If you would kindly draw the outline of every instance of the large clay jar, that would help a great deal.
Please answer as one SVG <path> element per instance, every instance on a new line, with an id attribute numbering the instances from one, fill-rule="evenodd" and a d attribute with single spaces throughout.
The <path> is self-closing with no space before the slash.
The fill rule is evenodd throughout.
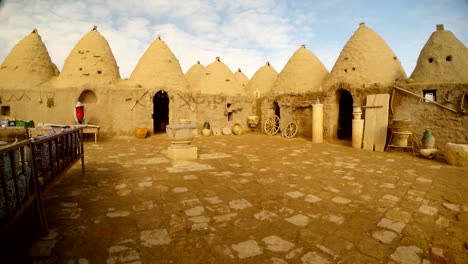
<path id="1" fill-rule="evenodd" d="M 431 132 L 429 130 L 425 130 L 425 131 L 422 138 L 422 149 L 430 149 L 434 148 L 435 144 L 435 139 Z"/>
<path id="2" fill-rule="evenodd" d="M 202 135 L 205 136 L 210 136 L 211 134 L 211 129 L 204 128 L 203 130 L 202 128 Z"/>

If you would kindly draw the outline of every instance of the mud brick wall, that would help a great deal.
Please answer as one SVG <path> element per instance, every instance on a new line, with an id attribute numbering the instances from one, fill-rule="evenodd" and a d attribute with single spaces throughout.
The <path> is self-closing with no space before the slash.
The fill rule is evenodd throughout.
<path id="1" fill-rule="evenodd" d="M 407 84 L 400 87 L 417 94 L 423 96 L 425 90 L 436 90 L 436 96 L 435 101 L 458 112 L 456 113 L 433 104 L 411 95 L 398 91 L 396 92 L 393 104 L 394 112 L 393 119 L 412 119 L 413 135 L 419 145 L 425 129 L 430 129 L 436 140 L 436 147 L 443 155 L 445 144 L 449 142 L 461 144 L 468 144 L 468 115 L 462 115 L 460 112 L 460 100 L 463 93 L 468 93 L 468 84 Z"/>

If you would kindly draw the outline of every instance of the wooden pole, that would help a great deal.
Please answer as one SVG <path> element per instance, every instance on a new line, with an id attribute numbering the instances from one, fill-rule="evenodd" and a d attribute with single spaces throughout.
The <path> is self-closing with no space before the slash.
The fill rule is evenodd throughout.
<path id="1" fill-rule="evenodd" d="M 402 91 L 409 94 L 425 100 L 426 100 L 426 102 L 432 103 L 446 109 L 456 113 L 458 113 L 458 111 L 451 108 L 445 106 L 436 102 L 429 100 L 428 100 L 422 96 L 419 95 L 396 86 L 393 87 L 396 89 Z"/>

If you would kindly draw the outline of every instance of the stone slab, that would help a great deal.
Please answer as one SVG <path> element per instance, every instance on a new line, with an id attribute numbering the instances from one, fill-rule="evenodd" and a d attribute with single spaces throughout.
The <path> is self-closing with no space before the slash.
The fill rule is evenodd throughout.
<path id="1" fill-rule="evenodd" d="M 175 161 L 182 160 L 196 160 L 198 157 L 198 148 L 196 147 L 182 148 L 178 148 L 168 147 L 168 154 L 167 154 L 170 159 Z"/>

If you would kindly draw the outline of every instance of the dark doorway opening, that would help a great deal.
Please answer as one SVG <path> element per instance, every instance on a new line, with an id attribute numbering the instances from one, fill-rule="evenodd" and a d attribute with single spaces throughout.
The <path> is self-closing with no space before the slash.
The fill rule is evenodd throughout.
<path id="1" fill-rule="evenodd" d="M 167 123 L 168 125 L 169 119 L 169 98 L 167 92 L 160 90 L 154 95 L 153 100 L 153 129 L 154 133 L 160 133 L 165 132 L 166 128 Z"/>
<path id="2" fill-rule="evenodd" d="M 280 113 L 280 108 L 277 102 L 274 102 L 274 105 L 275 115 L 279 117 L 280 118 L 281 118 Z"/>
<path id="3" fill-rule="evenodd" d="M 352 116 L 353 106 L 353 100 L 352 96 L 349 91 L 341 89 L 337 91 L 337 96 L 339 99 L 339 106 L 338 129 L 337 134 L 339 139 L 351 139 L 352 135 L 352 122 L 353 114 Z"/>

